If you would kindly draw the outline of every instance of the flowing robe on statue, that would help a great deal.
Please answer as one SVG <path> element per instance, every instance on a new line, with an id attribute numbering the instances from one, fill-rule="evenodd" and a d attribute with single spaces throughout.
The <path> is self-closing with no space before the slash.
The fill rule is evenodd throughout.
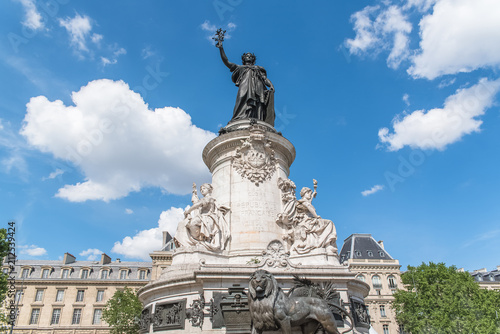
<path id="1" fill-rule="evenodd" d="M 291 235 L 289 236 L 292 242 L 290 251 L 299 254 L 305 254 L 315 249 L 329 248 L 333 251 L 337 252 L 336 243 L 336 228 L 331 220 L 324 219 L 318 216 L 315 217 L 307 206 L 312 204 L 305 202 L 301 202 L 297 200 L 290 198 L 285 205 L 282 213 L 278 215 L 277 222 L 288 227 Z"/>
<path id="2" fill-rule="evenodd" d="M 239 89 L 237 95 L 232 120 L 254 118 L 268 123 L 274 126 L 274 100 L 273 91 L 267 90 L 265 82 L 267 74 L 263 67 L 255 65 L 238 65 L 234 64 L 230 69 L 232 73 L 232 80 Z"/>

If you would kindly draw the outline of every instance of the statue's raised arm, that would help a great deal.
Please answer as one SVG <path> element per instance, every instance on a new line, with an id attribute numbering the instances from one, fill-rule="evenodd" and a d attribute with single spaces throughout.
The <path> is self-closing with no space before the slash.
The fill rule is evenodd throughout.
<path id="1" fill-rule="evenodd" d="M 214 38 L 216 42 L 216 47 L 219 48 L 221 58 L 226 67 L 228 67 L 232 73 L 232 80 L 239 89 L 237 94 L 236 101 L 231 121 L 247 119 L 256 119 L 267 123 L 274 127 L 275 114 L 274 109 L 274 87 L 271 81 L 267 77 L 266 71 L 263 67 L 255 65 L 256 58 L 254 54 L 248 52 L 242 55 L 242 65 L 238 65 L 229 61 L 225 53 L 222 43 L 224 39 L 224 30 L 218 29 Z"/>

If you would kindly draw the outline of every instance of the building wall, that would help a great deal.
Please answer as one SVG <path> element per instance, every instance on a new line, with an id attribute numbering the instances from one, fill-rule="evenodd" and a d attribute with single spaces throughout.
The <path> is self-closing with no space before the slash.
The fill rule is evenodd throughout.
<path id="1" fill-rule="evenodd" d="M 19 260 L 16 265 L 16 290 L 23 292 L 18 304 L 18 316 L 13 333 L 60 333 L 84 334 L 109 333 L 109 326 L 102 320 L 98 323 L 94 323 L 94 310 L 102 310 L 107 302 L 117 290 L 127 287 L 137 290 L 147 284 L 151 278 L 152 272 L 151 262 L 122 262 L 118 260 L 114 262 L 104 254 L 100 261 L 77 261 L 72 257 L 67 257 L 62 261 Z M 54 309 L 61 309 L 59 324 L 51 324 Z M 79 324 L 72 324 L 75 309 L 81 309 L 81 315 Z M 35 308 L 40 310 L 36 324 L 30 324 L 32 313 Z M 57 290 L 64 290 L 63 301 L 56 301 Z M 35 301 L 37 291 L 44 291 L 41 300 Z M 42 278 L 44 269 L 50 269 L 50 277 Z M 77 301 L 77 295 L 79 290 L 83 291 L 83 301 Z M 67 278 L 62 278 L 64 269 L 69 269 L 70 273 Z M 23 277 L 23 269 L 29 269 L 29 277 Z M 97 300 L 98 291 L 103 291 L 102 301 Z M 102 270 L 109 270 L 106 278 L 101 276 Z M 83 270 L 89 270 L 88 277 L 82 277 Z M 123 270 L 125 277 L 120 275 Z M 8 269 L 4 265 L 3 270 Z"/>
<path id="2" fill-rule="evenodd" d="M 402 288 L 402 284 L 400 276 L 400 266 L 398 260 L 380 260 L 358 259 L 349 259 L 348 263 L 351 271 L 358 274 L 357 278 L 363 280 L 370 285 L 370 290 L 369 295 L 364 299 L 369 313 L 372 327 L 380 334 L 384 334 L 384 324 L 387 328 L 389 334 L 393 334 L 400 333 L 391 304 L 394 299 L 392 295 L 398 288 Z M 380 285 L 374 285 L 373 278 L 376 274 L 380 279 Z M 389 277 L 393 277 L 396 284 L 391 288 L 388 281 Z M 381 305 L 385 310 L 385 317 L 381 311 Z"/>

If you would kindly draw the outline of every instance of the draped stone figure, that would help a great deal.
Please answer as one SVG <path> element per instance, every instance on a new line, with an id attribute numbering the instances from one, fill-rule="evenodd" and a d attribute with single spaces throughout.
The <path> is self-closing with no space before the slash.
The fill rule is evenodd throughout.
<path id="1" fill-rule="evenodd" d="M 221 58 L 224 64 L 229 68 L 232 73 L 232 80 L 239 89 L 237 95 L 232 120 L 249 119 L 255 119 L 263 121 L 273 126 L 275 118 L 274 105 L 274 86 L 268 78 L 266 71 L 263 67 L 255 65 L 256 58 L 254 54 L 250 53 L 246 53 L 242 55 L 242 66 L 229 62 L 222 45 L 223 33 L 218 31 L 218 34 L 222 33 L 222 40 L 216 39 L 219 42 L 215 45 L 219 48 Z"/>
<path id="2" fill-rule="evenodd" d="M 203 246 L 208 250 L 217 252 L 225 249 L 230 233 L 229 225 L 225 216 L 230 209 L 224 206 L 217 206 L 215 198 L 212 197 L 213 186 L 207 183 L 200 186 L 200 191 L 203 196 L 201 199 L 198 197 L 195 184 L 193 184 L 192 201 L 193 205 L 184 211 L 185 219 L 179 223 L 176 234 L 174 239 L 177 247 Z"/>
<path id="3" fill-rule="evenodd" d="M 284 204 L 284 208 L 282 213 L 278 215 L 276 222 L 288 228 L 288 233 L 285 237 L 289 244 L 291 253 L 306 254 L 315 249 L 325 248 L 328 254 L 337 255 L 336 238 L 336 230 L 332 221 L 320 217 L 317 213 L 312 203 L 312 199 L 316 197 L 316 191 L 317 183 L 314 179 L 314 191 L 307 187 L 302 188 L 300 193 L 301 199 L 297 200 L 295 196 L 295 184 L 290 180 L 280 179 L 278 184 L 282 191 L 282 199 Z"/>

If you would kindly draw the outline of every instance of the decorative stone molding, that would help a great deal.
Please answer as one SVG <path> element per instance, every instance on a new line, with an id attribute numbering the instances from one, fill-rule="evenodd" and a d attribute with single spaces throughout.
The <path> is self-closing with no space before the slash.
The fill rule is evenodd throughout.
<path id="1" fill-rule="evenodd" d="M 265 181 L 270 179 L 276 169 L 276 162 L 275 153 L 270 141 L 265 138 L 265 132 L 261 129 L 255 126 L 250 128 L 250 136 L 246 139 L 241 141 L 240 147 L 236 149 L 236 154 L 233 159 L 233 166 L 242 178 L 246 178 L 257 186 Z"/>
<path id="2" fill-rule="evenodd" d="M 289 254 L 285 250 L 283 245 L 281 241 L 277 240 L 273 240 L 268 244 L 267 248 L 263 253 L 263 262 L 262 266 L 275 267 L 275 268 L 284 267 L 282 268 L 290 266 L 289 258 Z"/>

